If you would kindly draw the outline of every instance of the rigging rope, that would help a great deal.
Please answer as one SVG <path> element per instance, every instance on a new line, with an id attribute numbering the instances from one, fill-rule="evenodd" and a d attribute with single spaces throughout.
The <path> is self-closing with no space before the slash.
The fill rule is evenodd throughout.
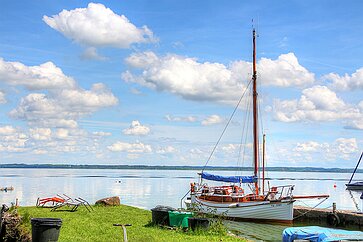
<path id="1" fill-rule="evenodd" d="M 248 127 L 249 122 L 250 110 L 251 103 L 251 99 L 249 98 L 246 104 L 245 114 L 244 118 L 242 131 L 241 136 L 239 153 L 238 156 L 237 167 L 240 167 L 240 173 L 242 173 L 242 167 L 244 166 L 245 156 L 245 152 L 246 146 L 243 146 L 243 144 L 246 144 Z M 241 166 L 240 163 L 239 165 L 241 156 L 242 149 L 243 147 L 243 153 L 242 157 L 243 157 Z M 251 92 L 250 91 L 248 95 L 251 96 Z M 246 132 L 244 131 L 245 129 L 246 126 Z M 242 140 L 245 138 L 245 141 Z M 246 138 L 244 137 L 246 134 Z"/>
<path id="2" fill-rule="evenodd" d="M 262 136 L 264 133 L 263 120 L 262 111 L 261 113 L 260 103 L 259 99 L 257 99 L 258 109 L 258 114 L 260 118 L 259 117 L 260 125 L 261 128 L 260 129 Z"/>
<path id="3" fill-rule="evenodd" d="M 300 217 L 305 215 L 306 214 L 310 212 L 318 206 L 328 199 L 329 198 L 325 198 L 316 205 L 315 206 L 310 208 L 311 209 L 305 212 L 306 213 L 302 213 L 298 216 L 293 218 L 295 219 L 294 220 Z"/>
<path id="4" fill-rule="evenodd" d="M 251 102 L 252 98 L 250 98 L 247 104 L 246 113 L 247 113 L 246 118 L 246 129 L 244 143 L 245 145 L 243 147 L 243 156 L 242 162 L 244 167 L 245 161 L 247 146 L 248 132 L 246 131 L 250 130 L 251 116 Z M 252 96 L 252 92 L 250 92 L 249 95 Z M 241 165 L 241 169 L 242 171 L 242 167 Z"/>
<path id="5" fill-rule="evenodd" d="M 214 153 L 219 143 L 227 128 L 233 117 L 241 102 L 241 101 L 249 87 L 252 81 L 253 80 L 250 80 L 237 104 L 228 121 L 226 125 L 214 147 L 211 153 L 204 166 L 202 170 L 202 174 L 205 169 L 207 165 Z"/>

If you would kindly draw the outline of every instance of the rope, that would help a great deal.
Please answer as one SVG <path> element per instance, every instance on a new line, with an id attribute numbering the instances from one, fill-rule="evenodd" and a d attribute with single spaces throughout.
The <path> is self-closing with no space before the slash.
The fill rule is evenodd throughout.
<path id="1" fill-rule="evenodd" d="M 215 151 L 219 143 L 227 128 L 233 117 L 241 102 L 241 101 L 245 94 L 248 89 L 249 86 L 252 81 L 253 80 L 250 80 L 237 104 L 228 121 L 223 131 L 215 145 L 211 153 L 202 170 L 202 174 L 205 169 L 207 165 Z"/>
<path id="2" fill-rule="evenodd" d="M 242 163 L 243 164 L 240 169 L 241 169 L 242 172 L 242 167 L 244 166 L 245 162 L 246 153 L 247 147 L 246 147 L 248 136 L 248 132 L 246 132 L 250 130 L 250 125 L 251 113 L 250 108 L 251 110 L 251 100 L 253 99 L 249 99 L 248 104 L 247 102 L 246 113 L 246 119 L 245 123 L 247 124 L 246 126 L 246 130 L 244 140 L 243 152 L 243 156 Z M 250 95 L 252 95 L 251 91 L 249 94 Z"/>
<path id="3" fill-rule="evenodd" d="M 261 129 L 260 127 L 260 129 L 262 136 L 264 133 L 263 118 L 261 110 L 260 105 L 259 99 L 257 99 L 258 109 L 258 114 L 260 118 L 259 117 L 260 124 Z"/>
<path id="4" fill-rule="evenodd" d="M 251 99 L 248 99 L 248 101 L 246 104 L 245 114 L 244 118 L 242 131 L 241 135 L 240 146 L 238 157 L 238 159 L 237 166 L 240 167 L 239 170 L 240 174 L 242 174 L 242 167 L 244 167 L 245 158 L 245 154 L 246 146 L 243 146 L 243 144 L 247 144 L 246 142 L 248 130 L 249 125 L 250 109 L 251 103 Z M 242 156 L 242 162 L 240 166 L 240 160 Z M 241 157 L 242 149 L 243 147 L 243 154 Z M 250 95 L 251 95 L 250 91 L 249 94 Z M 245 129 L 246 127 L 246 131 L 245 133 Z M 244 137 L 245 135 L 246 137 Z M 243 140 L 244 138 L 244 142 Z"/>
<path id="5" fill-rule="evenodd" d="M 324 199 L 316 205 L 309 210 L 304 213 L 303 213 L 293 219 L 296 219 L 300 217 L 305 215 L 306 214 L 310 212 L 318 206 L 328 199 L 329 198 L 326 198 Z"/>

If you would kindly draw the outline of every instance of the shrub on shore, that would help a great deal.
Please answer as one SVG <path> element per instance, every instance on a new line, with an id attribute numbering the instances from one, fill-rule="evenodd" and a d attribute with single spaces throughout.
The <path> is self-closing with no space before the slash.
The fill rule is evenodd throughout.
<path id="1" fill-rule="evenodd" d="M 31 236 L 28 230 L 24 228 L 23 221 L 25 221 L 29 218 L 26 218 L 27 215 L 26 212 L 22 218 L 18 213 L 16 209 L 13 208 L 8 211 L 3 213 L 2 218 L 3 219 L 2 224 L 1 235 L 0 241 L 9 242 L 30 242 L 31 240 Z"/>

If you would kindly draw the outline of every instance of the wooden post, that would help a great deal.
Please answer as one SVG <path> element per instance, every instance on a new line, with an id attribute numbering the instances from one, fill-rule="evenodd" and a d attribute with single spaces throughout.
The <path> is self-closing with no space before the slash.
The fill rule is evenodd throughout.
<path id="1" fill-rule="evenodd" d="M 336 213 L 336 203 L 334 201 L 333 206 L 333 213 Z"/>

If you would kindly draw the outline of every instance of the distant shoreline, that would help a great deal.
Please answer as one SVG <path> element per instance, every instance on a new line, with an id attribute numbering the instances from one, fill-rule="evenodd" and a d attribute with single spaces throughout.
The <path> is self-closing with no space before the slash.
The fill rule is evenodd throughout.
<path id="1" fill-rule="evenodd" d="M 123 169 L 146 170 L 201 170 L 204 168 L 201 166 L 164 166 L 130 165 L 79 165 L 57 164 L 0 164 L 0 168 L 20 168 L 27 169 L 31 168 L 44 169 Z M 321 172 L 344 173 L 352 173 L 354 169 L 352 168 L 343 169 L 341 168 L 330 168 L 308 167 L 267 167 L 266 171 L 294 172 Z M 235 170 L 248 171 L 253 170 L 253 167 L 243 167 L 245 168 L 237 167 L 206 166 L 204 170 L 209 171 L 207 170 L 237 171 Z M 355 173 L 363 173 L 363 169 L 358 169 Z"/>

